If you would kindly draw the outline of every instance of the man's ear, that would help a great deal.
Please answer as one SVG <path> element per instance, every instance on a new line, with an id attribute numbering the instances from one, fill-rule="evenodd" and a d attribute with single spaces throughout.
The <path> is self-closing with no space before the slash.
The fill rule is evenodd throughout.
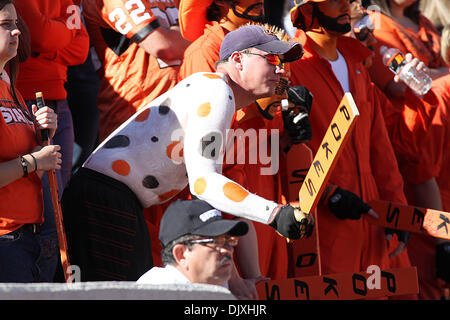
<path id="1" fill-rule="evenodd" d="M 186 255 L 185 253 L 189 250 L 188 247 L 182 244 L 177 244 L 173 247 L 172 252 L 172 253 L 178 265 L 185 267 L 187 264 Z"/>
<path id="2" fill-rule="evenodd" d="M 240 70 L 244 69 L 243 68 L 242 63 L 242 54 L 236 51 L 237 52 L 233 52 L 230 57 L 229 60 L 230 61 Z"/>

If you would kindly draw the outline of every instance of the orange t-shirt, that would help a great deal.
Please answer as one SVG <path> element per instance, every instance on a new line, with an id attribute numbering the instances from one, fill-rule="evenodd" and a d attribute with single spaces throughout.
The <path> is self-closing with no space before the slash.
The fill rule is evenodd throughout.
<path id="1" fill-rule="evenodd" d="M 43 223 L 43 210 L 42 187 L 41 180 L 34 171 L 25 178 L 20 178 L 0 188 L 0 235 L 6 234 L 17 229 L 26 223 Z M 0 80 L 0 108 L 1 112 L 0 121 L 0 162 L 5 162 L 31 152 L 37 145 L 33 122 L 27 119 L 23 113 L 16 105 L 10 93 L 10 86 L 5 82 Z M 18 92 L 19 101 L 25 106 L 25 103 Z"/>
<path id="2" fill-rule="evenodd" d="M 138 46 L 141 41 L 161 25 L 168 27 L 178 24 L 178 10 L 174 1 L 170 0 L 165 1 L 140 0 L 131 2 L 124 0 L 84 0 L 83 5 L 83 13 L 88 31 L 96 51 L 103 65 L 104 73 L 97 103 L 100 113 L 99 141 L 103 141 L 107 136 L 142 107 L 177 84 L 177 77 L 180 61 L 163 61 L 149 54 L 143 49 Z"/>

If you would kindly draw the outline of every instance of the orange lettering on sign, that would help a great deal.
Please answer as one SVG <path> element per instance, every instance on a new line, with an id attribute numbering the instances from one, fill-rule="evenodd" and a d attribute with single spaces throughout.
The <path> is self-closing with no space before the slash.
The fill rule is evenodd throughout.
<path id="1" fill-rule="evenodd" d="M 374 286 L 372 282 L 372 274 L 364 272 L 352 273 L 332 274 L 324 276 L 316 276 L 264 281 L 258 283 L 256 287 L 259 299 L 264 300 L 342 300 L 373 299 L 382 297 L 412 294 L 418 294 L 418 280 L 416 267 L 382 270 L 379 275 L 379 287 Z"/>
<path id="2" fill-rule="evenodd" d="M 315 209 L 325 188 L 329 177 L 333 169 L 337 162 L 338 157 L 349 137 L 359 113 L 355 103 L 350 93 L 346 93 L 340 103 L 328 129 L 325 134 L 323 139 L 313 161 L 313 166 L 310 167 L 303 184 L 299 191 L 300 207 L 303 212 L 310 213 Z"/>

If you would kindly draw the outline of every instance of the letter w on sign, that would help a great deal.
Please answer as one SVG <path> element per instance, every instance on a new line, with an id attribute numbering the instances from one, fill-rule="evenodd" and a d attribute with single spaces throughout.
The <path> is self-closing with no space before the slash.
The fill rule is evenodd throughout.
<path id="1" fill-rule="evenodd" d="M 325 188 L 330 175 L 337 162 L 338 157 L 349 138 L 359 113 L 355 103 L 350 93 L 346 93 L 341 101 L 339 106 L 325 134 L 311 166 L 299 191 L 299 201 L 302 212 L 311 213 L 316 207 Z"/>

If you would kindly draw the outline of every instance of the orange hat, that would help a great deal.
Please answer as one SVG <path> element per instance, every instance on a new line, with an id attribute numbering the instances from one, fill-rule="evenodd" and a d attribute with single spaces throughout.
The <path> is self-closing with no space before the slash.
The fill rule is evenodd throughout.
<path id="1" fill-rule="evenodd" d="M 293 26 L 301 29 L 305 31 L 311 27 L 313 20 L 313 8 L 312 3 L 324 2 L 328 0 L 295 0 L 296 5 L 291 9 L 290 13 L 291 19 Z"/>
<path id="2" fill-rule="evenodd" d="M 203 34 L 206 25 L 212 23 L 206 19 L 206 13 L 207 9 L 211 4 L 214 0 L 180 0 L 179 7 L 179 24 L 181 33 L 184 38 L 190 41 L 194 41 Z"/>

